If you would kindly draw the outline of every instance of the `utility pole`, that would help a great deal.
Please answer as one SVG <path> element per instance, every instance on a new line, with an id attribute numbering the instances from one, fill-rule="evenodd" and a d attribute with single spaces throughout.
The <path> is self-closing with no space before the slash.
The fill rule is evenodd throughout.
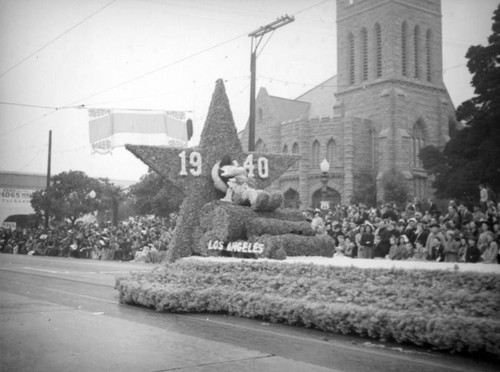
<path id="1" fill-rule="evenodd" d="M 51 168 L 51 159 L 52 137 L 52 130 L 50 130 L 49 133 L 48 154 L 48 164 L 47 171 L 46 188 L 46 192 L 47 192 L 50 186 Z M 48 197 L 47 202 L 48 200 L 47 208 L 45 211 L 45 229 L 48 230 L 49 226 L 50 204 L 50 200 Z"/>
<path id="2" fill-rule="evenodd" d="M 250 33 L 248 36 L 252 38 L 251 43 L 251 60 L 250 64 L 251 74 L 250 99 L 249 128 L 249 134 L 248 151 L 255 151 L 255 112 L 256 68 L 257 50 L 261 42 L 264 35 L 294 21 L 294 17 L 286 15 L 279 18 L 275 21 L 265 26 L 262 26 L 258 29 Z"/>

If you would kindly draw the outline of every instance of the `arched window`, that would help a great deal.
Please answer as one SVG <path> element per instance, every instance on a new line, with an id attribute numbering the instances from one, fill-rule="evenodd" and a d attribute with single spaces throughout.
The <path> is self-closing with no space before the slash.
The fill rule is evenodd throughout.
<path id="1" fill-rule="evenodd" d="M 412 142 L 412 157 L 413 167 L 422 167 L 421 161 L 419 157 L 420 150 L 425 146 L 424 132 L 422 122 L 418 121 L 414 124 L 411 136 Z"/>
<path id="2" fill-rule="evenodd" d="M 318 168 L 319 166 L 320 161 L 319 157 L 320 153 L 320 143 L 316 140 L 315 140 L 312 145 L 311 164 L 311 168 Z"/>
<path id="3" fill-rule="evenodd" d="M 283 148 L 283 154 L 288 154 L 288 146 L 285 144 Z"/>
<path id="4" fill-rule="evenodd" d="M 420 30 L 418 25 L 416 25 L 414 31 L 414 77 L 418 79 L 420 78 L 420 65 L 419 61 L 420 55 L 419 47 L 420 43 Z"/>
<path id="5" fill-rule="evenodd" d="M 261 139 L 260 139 L 256 142 L 255 147 L 255 151 L 258 152 L 267 152 L 267 147 L 263 140 Z"/>
<path id="6" fill-rule="evenodd" d="M 349 69 L 349 84 L 351 85 L 355 83 L 355 55 L 354 42 L 354 38 L 352 33 L 349 33 L 348 38 L 348 46 L 349 50 L 348 51 L 349 59 L 348 63 Z"/>
<path id="7" fill-rule="evenodd" d="M 330 166 L 335 166 L 336 162 L 336 144 L 334 140 L 332 139 L 331 138 L 327 144 L 326 151 L 326 158 L 330 164 Z"/>
<path id="8" fill-rule="evenodd" d="M 294 143 L 292 147 L 292 155 L 299 155 L 299 145 L 296 143 Z M 295 170 L 299 168 L 299 164 L 300 160 L 299 160 L 292 165 L 292 169 L 296 169 Z"/>
<path id="9" fill-rule="evenodd" d="M 362 40 L 362 64 L 363 62 L 362 79 L 367 81 L 368 77 L 368 37 L 366 28 L 363 28 L 361 32 Z"/>
<path id="10" fill-rule="evenodd" d="M 426 75 L 427 81 L 431 82 L 432 78 L 431 57 L 431 51 L 432 33 L 430 29 L 426 31 Z"/>
<path id="11" fill-rule="evenodd" d="M 381 78 L 382 74 L 382 36 L 381 27 L 379 23 L 376 23 L 375 26 L 376 51 L 376 76 Z"/>
<path id="12" fill-rule="evenodd" d="M 402 24 L 401 34 L 401 38 L 402 44 L 401 45 L 402 61 L 401 59 L 402 65 L 402 74 L 403 76 L 407 76 L 408 63 L 408 58 L 407 32 L 407 25 L 406 21 Z"/>

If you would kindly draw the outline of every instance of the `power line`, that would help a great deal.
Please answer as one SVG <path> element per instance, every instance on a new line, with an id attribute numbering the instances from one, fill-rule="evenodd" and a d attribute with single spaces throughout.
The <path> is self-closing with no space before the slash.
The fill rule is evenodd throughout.
<path id="1" fill-rule="evenodd" d="M 0 133 L 0 136 L 10 133 L 27 125 L 33 122 L 48 116 L 63 108 L 78 108 L 76 107 L 71 107 L 78 103 L 130 83 L 182 62 L 199 55 L 243 37 L 249 33 L 246 32 L 237 36 L 207 48 L 155 69 L 130 79 L 106 89 L 97 92 L 73 102 L 63 107 L 58 108 L 54 107 L 49 107 L 52 111 L 36 118 L 28 121 L 6 132 Z M 4 72 L 0 77 L 0 78 L 36 53 L 41 50 L 67 33 L 109 6 L 118 0 L 113 0 L 92 14 L 76 25 L 69 29 L 47 44 Z M 332 0 L 324 0 L 322 1 L 296 12 L 293 15 L 299 14 L 309 10 Z"/>
<path id="2" fill-rule="evenodd" d="M 177 64 L 204 53 L 221 46 L 227 44 L 244 36 L 248 33 L 245 33 L 240 35 L 202 50 L 172 62 L 140 75 L 120 83 L 113 86 L 97 92 L 85 97 L 78 100 L 70 104 L 71 105 L 87 100 L 96 96 L 130 83 L 140 79 Z"/>
<path id="3" fill-rule="evenodd" d="M 0 75 L 0 79 L 1 78 L 21 64 L 53 43 L 61 38 L 65 35 L 81 25 L 82 24 L 111 5 L 118 0 L 113 0 L 108 3 L 91 14 L 73 26 L 66 30 L 55 38 L 50 41 L 21 60 L 9 68 Z"/>
<path id="4" fill-rule="evenodd" d="M 294 16 L 301 13 L 305 12 L 309 10 L 325 3 L 332 1 L 333 0 L 324 0 L 320 2 L 319 2 L 301 10 L 296 12 L 291 15 Z"/>
<path id="5" fill-rule="evenodd" d="M 8 105 L 26 107 L 35 108 L 46 109 L 50 109 L 55 110 L 59 109 L 59 108 L 51 106 L 46 106 L 30 104 L 19 103 L 11 102 L 0 101 L 0 105 Z"/>
<path id="6" fill-rule="evenodd" d="M 18 126 L 6 131 L 2 133 L 0 133 L 0 137 L 10 133 L 19 129 L 31 123 L 46 117 L 51 115 L 58 111 L 57 109 L 51 109 L 53 110 L 49 112 L 37 117 L 22 124 Z"/>
<path id="7" fill-rule="evenodd" d="M 87 100 L 96 96 L 130 83 L 155 73 L 169 67 L 171 67 L 179 63 L 207 52 L 211 50 L 236 40 L 248 34 L 248 32 L 237 36 L 223 42 L 219 43 L 207 48 L 182 58 L 140 75 L 115 85 L 111 87 L 97 92 L 83 98 L 70 104 L 70 105 L 78 103 L 82 101 Z M 332 0 L 324 0 L 301 10 L 294 13 L 293 15 L 299 14 L 309 10 Z"/>

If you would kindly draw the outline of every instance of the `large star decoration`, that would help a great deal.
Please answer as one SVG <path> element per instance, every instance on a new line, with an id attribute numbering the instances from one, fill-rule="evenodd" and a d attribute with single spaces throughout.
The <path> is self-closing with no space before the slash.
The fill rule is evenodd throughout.
<path id="1" fill-rule="evenodd" d="M 169 245 L 167 259 L 171 261 L 190 255 L 197 242 L 197 232 L 199 225 L 199 212 L 205 204 L 223 197 L 222 193 L 215 188 L 211 174 L 213 166 L 220 161 L 225 154 L 229 154 L 232 159 L 237 159 L 240 165 L 253 160 L 256 188 L 263 189 L 267 187 L 287 170 L 300 157 L 287 155 L 254 152 L 250 153 L 243 152 L 234 122 L 223 82 L 220 78 L 216 85 L 198 147 L 188 148 L 130 145 L 126 145 L 127 149 L 174 186 L 180 189 L 186 196 L 180 208 L 180 213 L 172 239 Z"/>

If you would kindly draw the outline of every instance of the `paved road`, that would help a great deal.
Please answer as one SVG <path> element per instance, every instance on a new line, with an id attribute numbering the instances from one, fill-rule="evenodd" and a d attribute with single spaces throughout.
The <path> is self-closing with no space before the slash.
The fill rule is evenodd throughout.
<path id="1" fill-rule="evenodd" d="M 345 371 L 495 371 L 494 365 L 465 358 L 434 353 L 408 348 L 403 349 L 398 345 L 381 345 L 364 339 L 326 334 L 322 332 L 218 315 L 158 313 L 152 310 L 119 304 L 117 292 L 114 288 L 115 277 L 133 271 L 149 271 L 153 266 L 147 264 L 21 256 L 0 253 L 0 371 L 7 371 L 207 371 L 284 371 L 288 372 Z"/>

